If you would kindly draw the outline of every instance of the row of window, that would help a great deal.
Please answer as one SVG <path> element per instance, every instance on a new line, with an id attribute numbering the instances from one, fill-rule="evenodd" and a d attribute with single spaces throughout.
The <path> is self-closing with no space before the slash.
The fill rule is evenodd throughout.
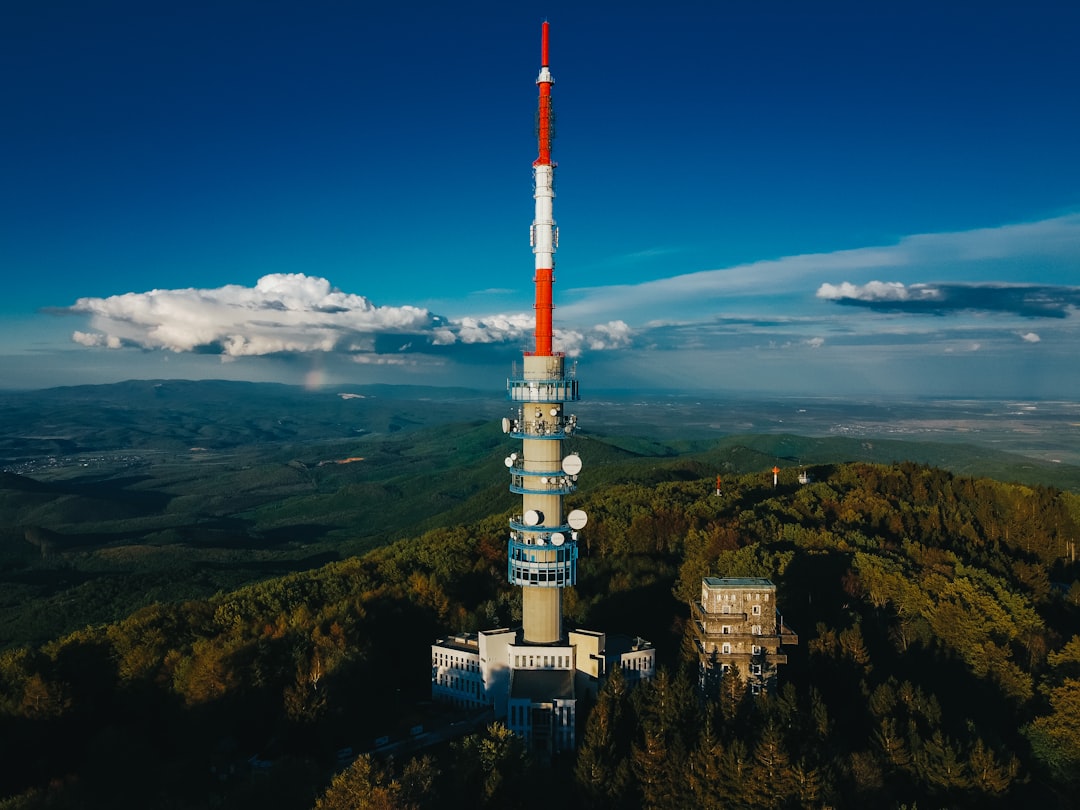
<path id="1" fill-rule="evenodd" d="M 544 668 L 567 669 L 572 668 L 571 656 L 567 655 L 514 655 L 514 668 Z"/>
<path id="2" fill-rule="evenodd" d="M 573 564 L 565 564 L 557 570 L 551 571 L 546 569 L 538 570 L 534 568 L 523 568 L 516 565 L 511 565 L 509 579 L 513 584 L 553 584 L 557 586 L 573 585 L 577 582 L 573 569 L 567 570 Z"/>
<path id="3" fill-rule="evenodd" d="M 621 665 L 623 669 L 639 671 L 649 671 L 652 667 L 652 656 L 638 656 L 636 657 L 622 660 Z"/>
<path id="4" fill-rule="evenodd" d="M 509 724 L 511 728 L 527 728 L 530 724 L 530 714 L 533 710 L 531 706 L 522 704 L 511 703 L 509 707 Z M 543 710 L 545 715 L 549 717 L 553 716 L 556 725 L 565 728 L 572 728 L 574 720 L 574 707 L 567 705 L 556 706 L 549 710 Z"/>
<path id="5" fill-rule="evenodd" d="M 732 654 L 732 644 L 727 642 L 721 644 L 721 654 Z M 761 645 L 751 645 L 751 655 L 760 655 L 762 651 Z"/>
<path id="6" fill-rule="evenodd" d="M 437 685 L 460 692 L 463 692 L 479 700 L 482 692 L 482 684 L 478 681 L 463 678 L 446 673 L 439 673 L 436 677 L 436 681 Z"/>
<path id="7" fill-rule="evenodd" d="M 722 604 L 720 614 L 725 615 L 736 613 L 741 613 L 741 611 L 733 610 L 734 606 L 730 604 Z M 751 615 L 762 615 L 761 605 L 757 604 L 751 605 Z"/>
<path id="8" fill-rule="evenodd" d="M 720 593 L 712 593 L 713 601 L 730 602 L 737 602 L 742 601 L 746 602 L 755 601 L 763 601 L 768 602 L 771 595 L 767 592 L 763 593 L 757 592 L 745 592 L 741 601 L 737 594 L 732 592 L 722 592 Z"/>
<path id="9" fill-rule="evenodd" d="M 436 652 L 433 656 L 433 666 L 452 668 L 471 672 L 480 673 L 479 663 L 474 658 L 440 652 Z"/>
<path id="10" fill-rule="evenodd" d="M 751 625 L 751 635 L 762 635 L 762 625 Z M 721 633 L 725 635 L 733 634 L 733 625 L 722 625 Z"/>

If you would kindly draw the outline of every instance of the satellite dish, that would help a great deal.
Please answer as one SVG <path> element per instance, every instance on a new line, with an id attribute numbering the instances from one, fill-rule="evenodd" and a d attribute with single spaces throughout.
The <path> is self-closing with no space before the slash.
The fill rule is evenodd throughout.
<path id="1" fill-rule="evenodd" d="M 523 520 L 524 523 L 529 526 L 536 526 L 542 524 L 544 519 L 543 513 L 537 510 L 529 510 L 524 513 Z"/>
<path id="2" fill-rule="evenodd" d="M 550 411 L 550 415 L 554 417 L 557 417 L 559 413 L 558 408 L 553 407 Z"/>
<path id="3" fill-rule="evenodd" d="M 508 456 L 504 459 L 504 463 L 507 468 L 511 468 L 513 466 L 514 460 L 514 459 Z"/>
<path id="4" fill-rule="evenodd" d="M 509 433 L 511 424 L 509 418 L 503 416 L 502 423 L 502 431 L 505 433 Z"/>
<path id="5" fill-rule="evenodd" d="M 552 545 L 557 546 L 561 546 L 565 541 L 565 537 L 561 532 L 556 532 L 551 535 L 550 539 Z"/>
<path id="6" fill-rule="evenodd" d="M 562 462 L 562 470 L 568 475 L 576 475 L 582 470 L 582 463 L 580 457 L 575 453 L 565 457 Z"/>
<path id="7" fill-rule="evenodd" d="M 570 512 L 567 516 L 567 522 L 570 527 L 575 530 L 581 530 L 587 523 L 587 515 L 583 510 L 575 509 Z"/>

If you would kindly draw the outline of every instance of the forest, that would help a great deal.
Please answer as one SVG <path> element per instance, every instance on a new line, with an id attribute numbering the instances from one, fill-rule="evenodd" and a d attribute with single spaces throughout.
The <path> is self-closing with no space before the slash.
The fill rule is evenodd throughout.
<path id="1" fill-rule="evenodd" d="M 618 674 L 610 678 L 580 728 L 576 756 L 535 763 L 505 727 L 481 722 L 455 739 L 388 758 L 369 754 L 376 739 L 440 720 L 428 697 L 431 641 L 443 633 L 509 625 L 519 618 L 520 596 L 505 583 L 505 513 L 434 529 L 344 559 L 207 596 L 151 603 L 122 618 L 0 651 L 0 809 L 73 808 L 355 808 L 540 807 L 556 795 L 563 806 L 584 808 L 1043 807 L 1071 808 L 1080 782 L 1080 569 L 1075 558 L 1080 496 L 1058 489 L 963 476 L 918 463 L 856 463 L 808 466 L 812 483 L 799 484 L 795 469 L 784 470 L 776 487 L 767 472 L 725 475 L 721 495 L 715 493 L 715 475 L 698 463 L 606 468 L 604 486 L 580 493 L 591 520 L 583 538 L 579 583 L 563 600 L 567 624 L 646 635 L 657 647 L 662 665 L 656 679 L 630 690 Z M 733 671 L 710 694 L 701 694 L 686 621 L 703 576 L 766 576 L 776 582 L 783 619 L 800 634 L 774 692 L 752 697 Z"/>

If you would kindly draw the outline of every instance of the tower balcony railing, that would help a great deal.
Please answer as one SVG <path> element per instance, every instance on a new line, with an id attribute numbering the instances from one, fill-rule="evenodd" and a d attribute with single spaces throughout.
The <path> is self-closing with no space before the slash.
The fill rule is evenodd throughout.
<path id="1" fill-rule="evenodd" d="M 512 401 L 525 402 L 552 403 L 557 402 L 575 401 L 580 400 L 578 380 L 565 375 L 560 378 L 536 379 L 508 378 L 507 383 L 508 398 Z"/>
<path id="2" fill-rule="evenodd" d="M 516 515 L 508 521 L 511 531 L 511 537 L 524 545 L 541 546 L 551 544 L 552 536 L 558 534 L 565 543 L 577 539 L 577 533 L 567 524 L 553 526 L 537 525 L 530 525 L 524 522 L 521 515 Z"/>
<path id="3" fill-rule="evenodd" d="M 509 469 L 511 476 L 510 492 L 521 494 L 558 495 L 567 495 L 576 492 L 575 476 L 568 475 L 561 470 L 549 471 L 528 471 L 516 466 Z"/>
<path id="4" fill-rule="evenodd" d="M 577 426 L 577 419 L 576 415 L 557 416 L 530 413 L 530 418 L 526 418 L 523 410 L 519 409 L 517 418 L 510 421 L 509 435 L 518 439 L 564 439 L 573 434 Z"/>

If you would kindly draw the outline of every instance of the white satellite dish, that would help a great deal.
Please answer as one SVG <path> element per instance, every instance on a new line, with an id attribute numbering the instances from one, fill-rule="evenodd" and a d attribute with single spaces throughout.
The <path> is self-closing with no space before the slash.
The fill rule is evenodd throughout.
<path id="1" fill-rule="evenodd" d="M 504 462 L 505 466 L 508 468 L 512 467 L 514 463 L 514 459 L 510 457 L 505 457 Z"/>
<path id="2" fill-rule="evenodd" d="M 559 412 L 558 408 L 553 407 L 550 411 L 550 415 L 553 417 L 557 417 L 559 413 Z"/>
<path id="3" fill-rule="evenodd" d="M 565 541 L 565 537 L 561 532 L 556 532 L 551 535 L 550 539 L 552 545 L 557 546 L 561 546 Z"/>
<path id="4" fill-rule="evenodd" d="M 562 462 L 562 470 L 568 475 L 576 475 L 582 470 L 582 463 L 580 457 L 575 453 L 565 457 Z"/>
<path id="5" fill-rule="evenodd" d="M 509 418 L 503 416 L 502 421 L 502 431 L 509 434 L 511 425 Z"/>
<path id="6" fill-rule="evenodd" d="M 529 526 L 536 526 L 542 524 L 544 519 L 543 513 L 537 510 L 529 510 L 524 513 L 523 520 L 524 523 Z"/>
<path id="7" fill-rule="evenodd" d="M 575 509 L 570 512 L 567 516 L 567 522 L 570 527 L 575 530 L 581 530 L 587 523 L 587 515 L 583 510 Z"/>

